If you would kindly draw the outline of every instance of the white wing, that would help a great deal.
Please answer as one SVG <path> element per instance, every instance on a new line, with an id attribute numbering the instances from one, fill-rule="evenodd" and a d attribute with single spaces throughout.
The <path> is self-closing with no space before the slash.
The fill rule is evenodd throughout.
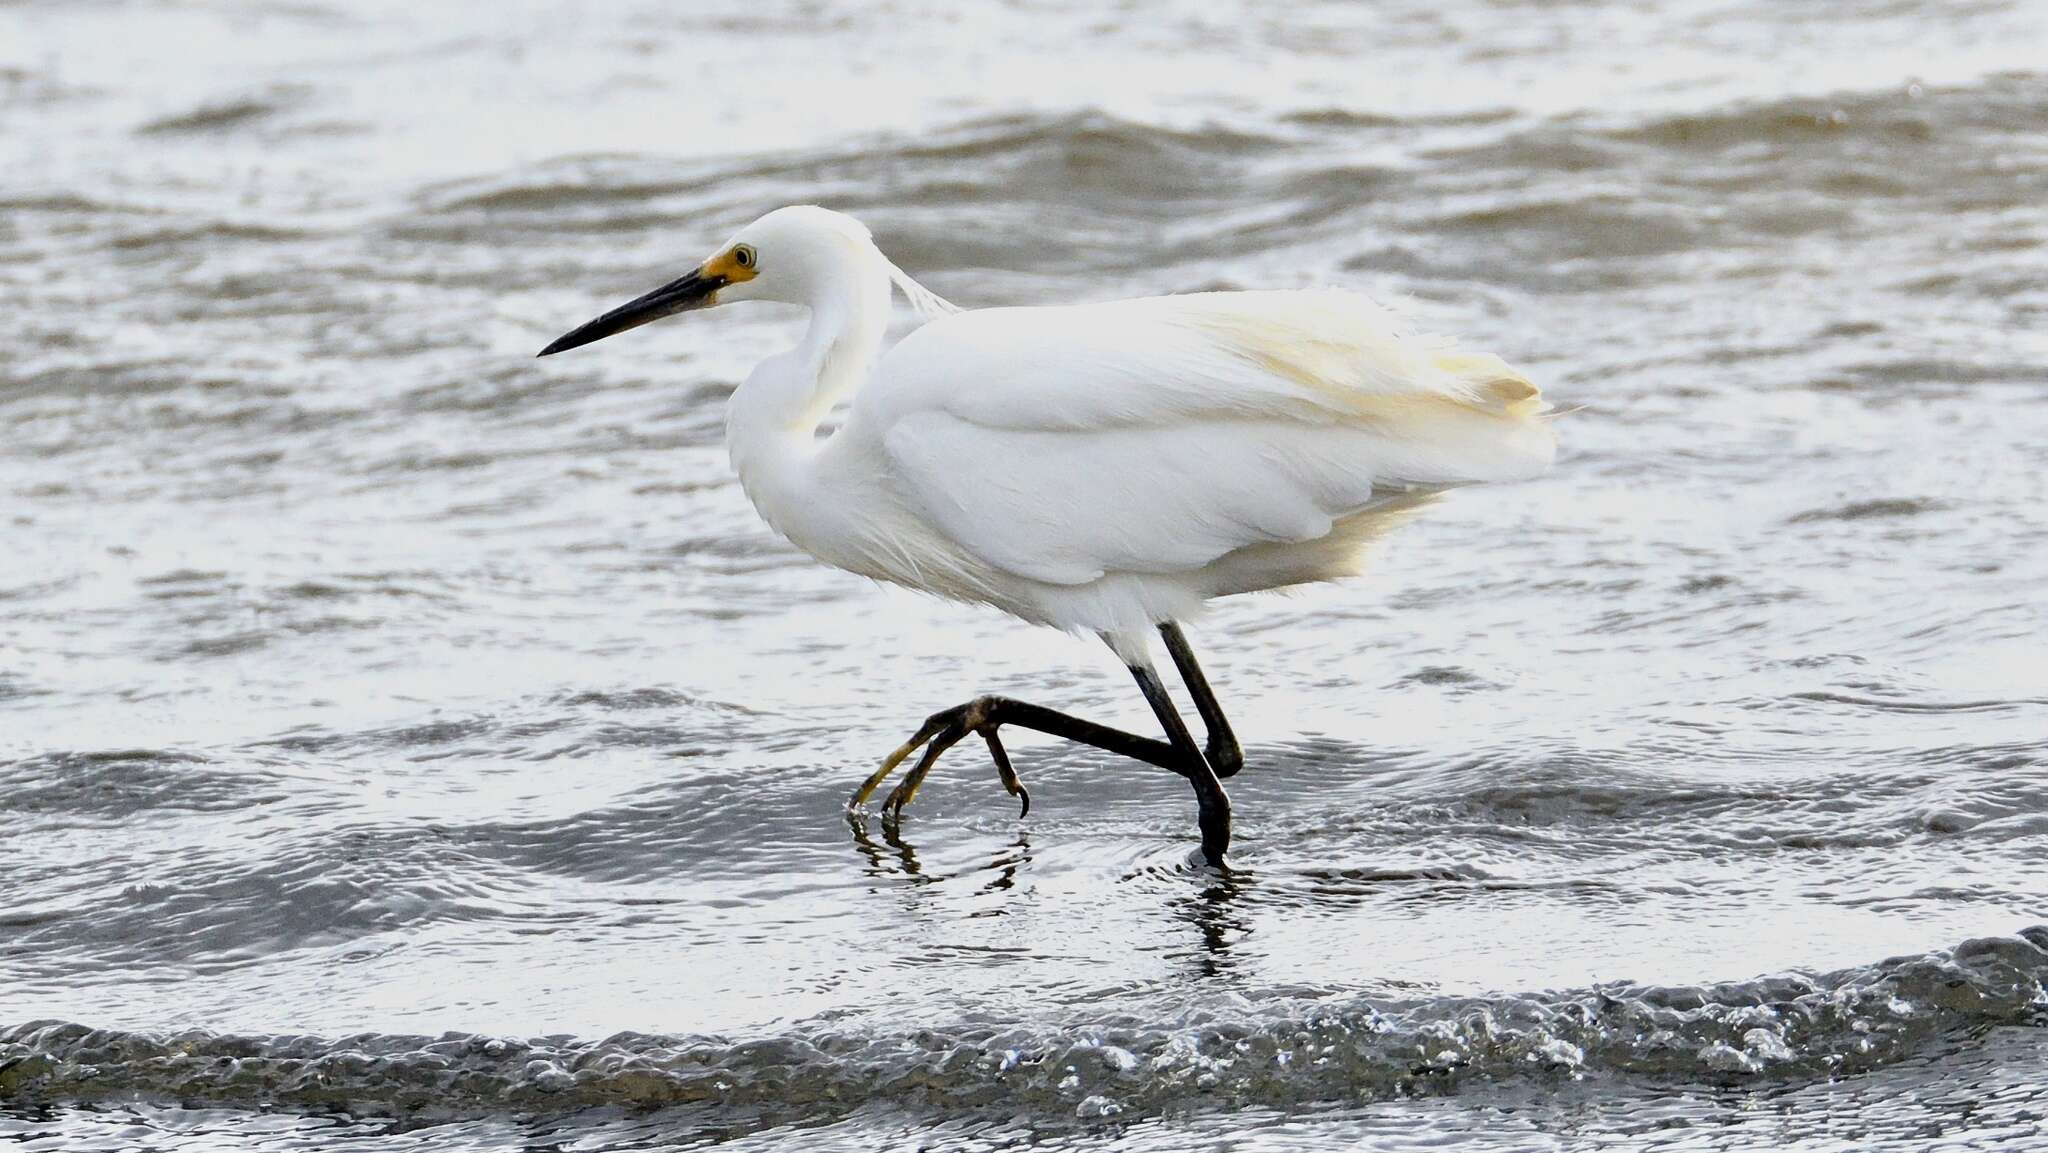
<path id="1" fill-rule="evenodd" d="M 1000 309 L 961 313 L 928 324 L 893 349 L 855 401 L 854 420 L 881 442 L 907 501 L 961 546 L 1003 572 L 1063 585 L 1083 584 L 1113 572 L 1184 574 L 1252 545 L 1319 541 L 1341 519 L 1408 490 L 1532 476 L 1547 467 L 1555 449 L 1539 390 L 1495 356 L 1462 352 L 1447 341 L 1405 333 L 1388 312 L 1354 294 L 1303 291 L 1198 294 L 1069 307 Z"/>

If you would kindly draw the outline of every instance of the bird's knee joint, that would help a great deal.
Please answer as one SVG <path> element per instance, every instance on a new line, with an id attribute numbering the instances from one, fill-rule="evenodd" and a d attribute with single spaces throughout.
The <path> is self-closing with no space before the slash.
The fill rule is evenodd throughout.
<path id="1" fill-rule="evenodd" d="M 1234 746 L 1216 747 L 1212 746 L 1207 751 L 1208 758 L 1213 769 L 1219 777 L 1226 778 L 1234 775 L 1243 768 L 1244 758 L 1241 749 Z"/>

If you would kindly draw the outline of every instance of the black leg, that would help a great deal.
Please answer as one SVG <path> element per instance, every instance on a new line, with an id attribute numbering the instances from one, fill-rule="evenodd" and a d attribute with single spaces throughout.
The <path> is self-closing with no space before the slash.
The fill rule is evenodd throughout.
<path id="1" fill-rule="evenodd" d="M 1231 805 L 1215 773 L 1189 731 L 1156 673 L 1149 665 L 1130 665 L 1130 669 L 1174 747 L 1181 750 L 1191 771 L 1184 773 L 1193 785 L 1197 796 L 1203 853 L 1211 865 L 1222 866 L 1231 836 Z"/>
<path id="2" fill-rule="evenodd" d="M 933 715 L 866 780 L 849 801 L 849 811 L 863 805 L 890 774 L 913 753 L 924 750 L 917 763 L 883 801 L 884 819 L 898 819 L 942 753 L 973 732 L 984 736 L 1006 789 L 1023 801 L 1020 816 L 1029 809 L 1029 795 L 1017 777 L 996 733 L 1003 724 L 1016 725 L 1098 748 L 1173 771 L 1192 782 L 1197 795 L 1204 854 L 1211 863 L 1221 865 L 1230 840 L 1230 802 L 1214 772 L 1180 716 L 1156 673 L 1147 665 L 1131 665 L 1131 670 L 1170 740 L 1143 737 L 1027 702 L 1005 697 L 985 696 Z"/>
<path id="3" fill-rule="evenodd" d="M 989 743 L 992 757 L 1007 789 L 1023 801 L 1023 810 L 1028 812 L 1029 796 L 1009 764 L 996 733 L 1002 725 L 1015 725 L 1098 748 L 1189 776 L 1191 771 L 1186 751 L 1168 742 L 1129 733 L 1028 702 L 1000 696 L 985 696 L 934 714 L 867 779 L 849 801 L 849 809 L 860 807 L 902 762 L 921 747 L 926 750 L 914 768 L 884 800 L 884 811 L 899 816 L 941 754 L 971 733 L 981 733 Z"/>
<path id="4" fill-rule="evenodd" d="M 1184 635 L 1176 622 L 1169 621 L 1158 626 L 1165 645 L 1190 693 L 1207 732 L 1206 756 L 1217 777 L 1226 779 L 1235 775 L 1243 766 L 1242 750 Z"/>

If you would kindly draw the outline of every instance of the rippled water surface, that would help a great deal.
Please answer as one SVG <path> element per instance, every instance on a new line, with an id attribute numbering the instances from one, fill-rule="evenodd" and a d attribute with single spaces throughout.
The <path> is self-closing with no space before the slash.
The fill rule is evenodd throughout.
<path id="1" fill-rule="evenodd" d="M 24 1148 L 649 1148 L 729 1139 L 744 1148 L 1924 1148 L 2048 1148 L 2048 480 L 2048 11 L 2036 3 L 1491 3 L 1119 6 L 403 4 L 28 0 L 0 14 L 0 650 L 0 1135 Z M 740 223 L 797 200 L 855 212 L 903 267 L 968 306 L 1209 288 L 1346 283 L 1513 359 L 1573 413 L 1551 477 L 1457 495 L 1391 540 L 1370 580 L 1220 605 L 1193 635 L 1247 745 L 1233 874 L 1191 869 L 1192 803 L 1178 780 L 1083 749 L 1019 739 L 1028 821 L 966 746 L 942 762 L 899 832 L 842 818 L 843 797 L 930 710 L 994 690 L 1140 728 L 1145 708 L 1106 649 L 818 568 L 758 524 L 724 460 L 722 401 L 753 361 L 792 340 L 798 319 L 763 308 L 687 317 L 548 362 L 530 354 L 560 331 L 685 269 Z"/>

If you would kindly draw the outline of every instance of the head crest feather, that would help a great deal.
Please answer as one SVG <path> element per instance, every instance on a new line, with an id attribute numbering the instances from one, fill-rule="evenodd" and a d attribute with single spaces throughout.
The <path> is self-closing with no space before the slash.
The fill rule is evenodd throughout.
<path id="1" fill-rule="evenodd" d="M 922 320 L 927 321 L 963 311 L 961 307 L 948 301 L 915 280 L 893 263 L 885 259 L 890 279 L 902 293 L 912 308 Z"/>

